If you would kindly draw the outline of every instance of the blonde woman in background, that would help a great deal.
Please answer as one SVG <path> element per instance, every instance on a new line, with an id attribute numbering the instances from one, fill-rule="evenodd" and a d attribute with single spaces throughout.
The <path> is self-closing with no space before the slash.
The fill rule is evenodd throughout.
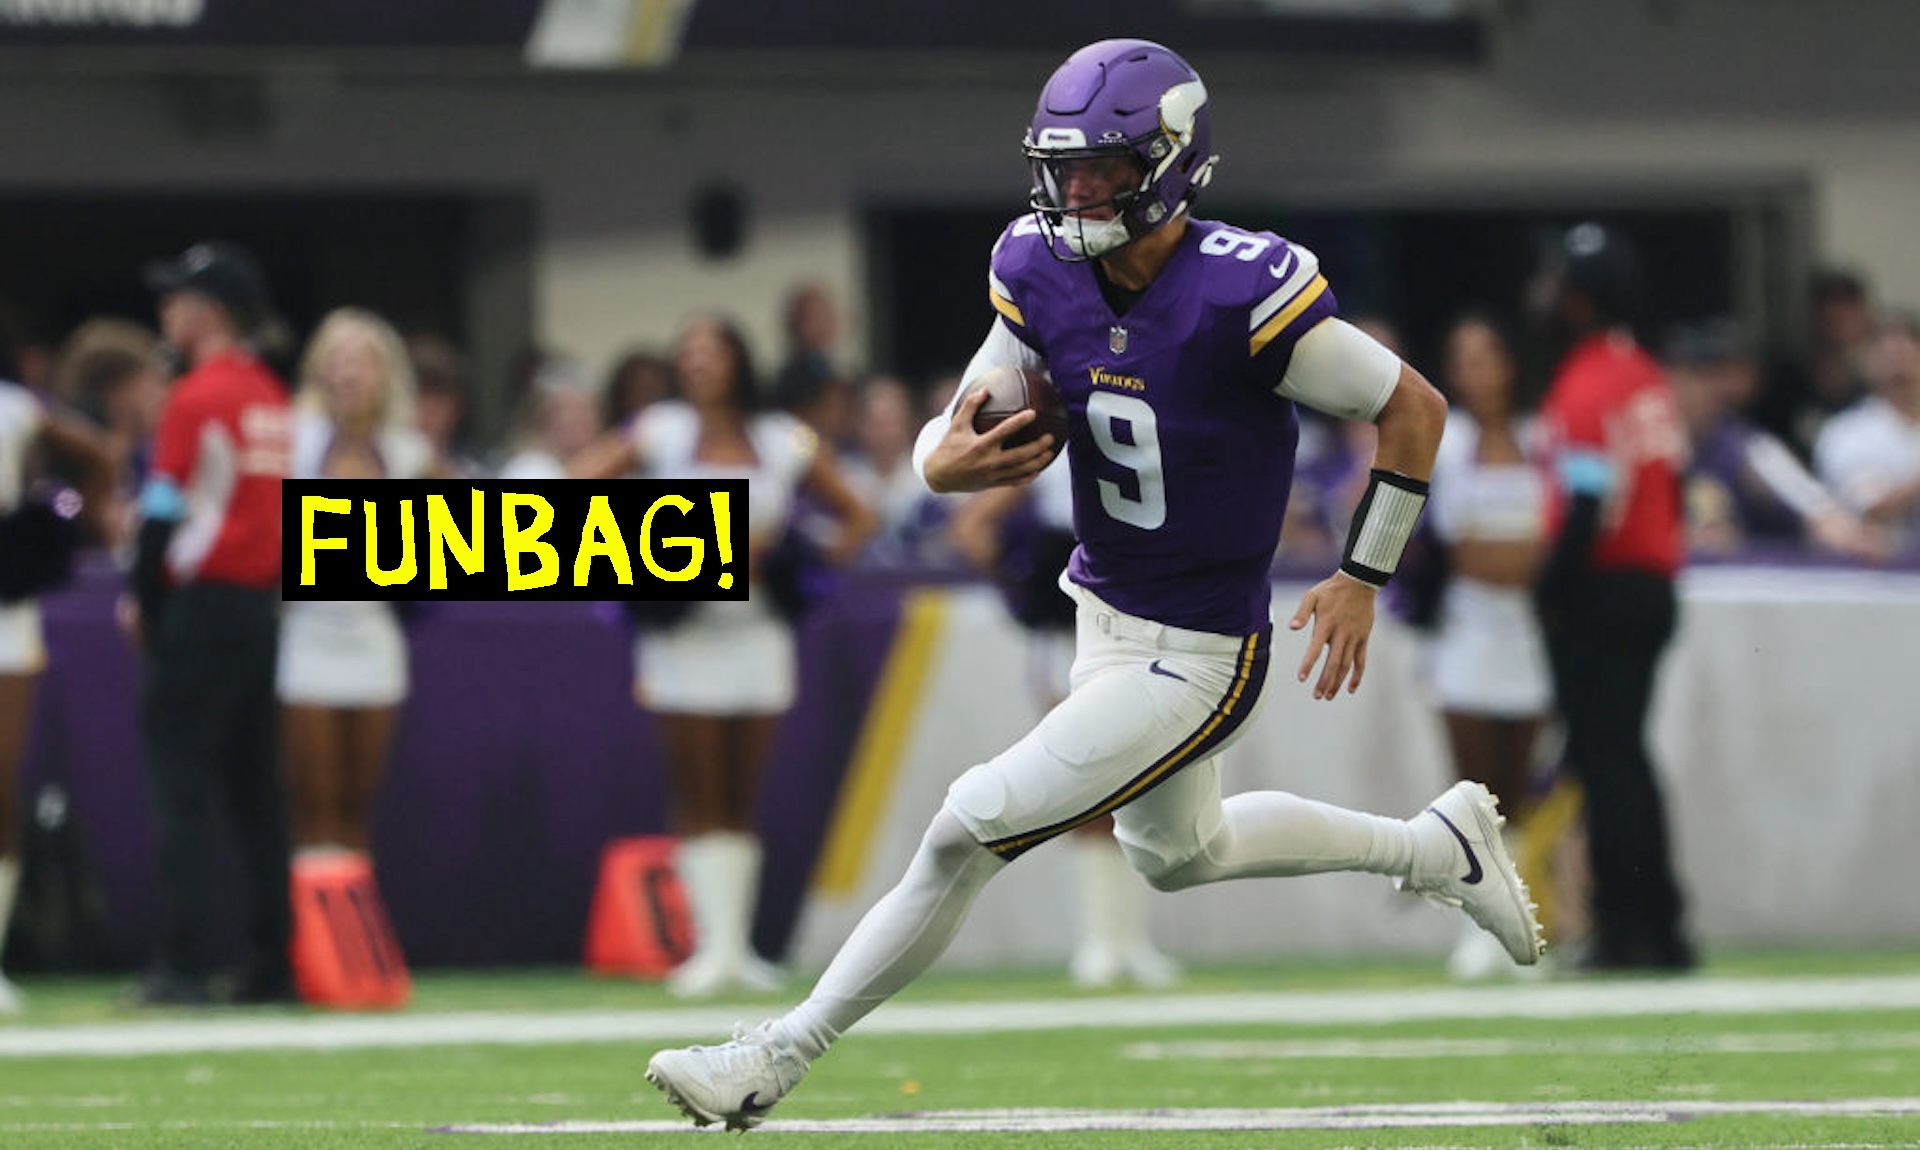
<path id="1" fill-rule="evenodd" d="M 372 806 L 388 757 L 399 706 L 409 692 L 407 639 L 391 604 L 367 601 L 288 602 L 283 617 L 278 673 L 286 761 L 293 800 L 294 841 L 297 851 L 369 850 Z M 414 424 L 414 375 L 402 340 L 384 319 L 366 310 L 345 307 L 327 315 L 309 342 L 298 373 L 291 477 L 298 479 L 414 479 L 443 473 L 433 449 Z"/>
<path id="2" fill-rule="evenodd" d="M 663 739 L 673 824 L 680 841 L 675 864 L 688 896 L 695 929 L 695 954 L 670 974 L 669 989 L 679 997 L 708 997 L 730 989 L 773 990 L 783 981 L 777 969 L 753 952 L 750 939 L 763 856 L 757 818 L 762 782 L 779 724 L 798 693 L 794 625 L 774 607 L 764 562 L 780 543 L 803 490 L 839 525 L 825 558 L 836 565 L 851 561 L 875 530 L 875 516 L 849 489 L 831 449 L 793 415 L 763 410 L 745 340 L 732 324 L 712 316 L 692 320 L 680 335 L 674 362 L 681 396 L 648 405 L 629 425 L 588 449 L 571 467 L 576 478 L 613 478 L 639 469 L 645 477 L 748 481 L 748 600 L 696 604 L 681 620 L 644 631 L 636 640 L 635 700 L 654 715 Z"/>

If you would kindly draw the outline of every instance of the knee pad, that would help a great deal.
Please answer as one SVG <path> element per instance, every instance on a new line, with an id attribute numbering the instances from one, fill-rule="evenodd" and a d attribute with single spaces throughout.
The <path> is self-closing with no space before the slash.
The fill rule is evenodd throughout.
<path id="1" fill-rule="evenodd" d="M 1116 836 L 1122 852 L 1132 869 L 1146 880 L 1153 888 L 1164 892 L 1182 889 L 1193 884 L 1183 874 L 1191 858 L 1171 859 L 1160 853 L 1128 842 Z"/>
<path id="2" fill-rule="evenodd" d="M 958 815 L 944 804 L 936 813 L 923 836 L 918 853 L 939 870 L 950 873 L 958 870 L 977 854 L 988 853 Z"/>

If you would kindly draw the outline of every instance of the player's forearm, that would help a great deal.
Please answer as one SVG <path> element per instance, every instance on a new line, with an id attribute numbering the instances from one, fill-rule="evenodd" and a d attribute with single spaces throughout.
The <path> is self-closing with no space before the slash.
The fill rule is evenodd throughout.
<path id="1" fill-rule="evenodd" d="M 1376 420 L 1378 439 L 1373 467 L 1420 480 L 1430 479 L 1439 444 L 1445 427 L 1448 403 L 1417 370 L 1402 364 L 1400 380 Z"/>

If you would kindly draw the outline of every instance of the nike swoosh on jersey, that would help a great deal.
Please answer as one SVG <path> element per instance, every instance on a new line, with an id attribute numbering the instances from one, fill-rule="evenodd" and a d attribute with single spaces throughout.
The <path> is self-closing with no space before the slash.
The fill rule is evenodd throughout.
<path id="1" fill-rule="evenodd" d="M 1183 682 L 1187 681 L 1185 677 L 1169 669 L 1163 667 L 1160 661 L 1157 659 L 1150 663 L 1149 669 L 1151 673 L 1176 679 Z"/>
<path id="2" fill-rule="evenodd" d="M 1443 823 L 1459 843 L 1466 855 L 1469 868 L 1467 874 L 1460 880 L 1469 885 L 1475 885 L 1482 881 L 1484 871 L 1475 852 L 1464 835 L 1454 823 L 1438 810 L 1431 807 L 1427 809 Z"/>

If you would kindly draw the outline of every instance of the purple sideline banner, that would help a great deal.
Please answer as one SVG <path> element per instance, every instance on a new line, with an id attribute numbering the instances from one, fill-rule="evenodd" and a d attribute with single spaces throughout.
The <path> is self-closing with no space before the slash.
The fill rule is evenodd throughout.
<path id="1" fill-rule="evenodd" d="M 420 604 L 409 621 L 412 684 L 375 814 L 374 843 L 382 889 L 410 963 L 421 965 L 577 964 L 603 845 L 620 836 L 667 831 L 663 774 L 651 724 L 631 699 L 632 641 L 621 612 L 582 602 Z M 50 781 L 62 789 L 85 864 L 104 895 L 114 966 L 138 966 L 148 958 L 158 921 L 154 845 L 136 718 L 138 658 L 112 619 L 119 576 L 95 570 L 74 587 L 42 601 L 51 658 L 39 692 L 20 791 L 29 818 Z M 898 622 L 904 580 L 874 574 L 848 578 L 844 592 L 808 621 L 800 637 L 802 693 L 780 737 L 763 802 L 764 885 L 754 938 L 765 954 L 780 955 L 792 935 L 845 769 Z M 240 952 L 238 880 L 222 874 L 231 932 L 226 953 Z"/>
<path id="2" fill-rule="evenodd" d="M 418 604 L 409 623 L 412 687 L 374 818 L 381 885 L 410 961 L 422 965 L 578 963 L 601 847 L 619 836 L 667 831 L 663 773 L 651 723 L 631 701 L 631 638 L 616 607 L 584 602 Z M 109 568 L 94 568 L 76 586 L 42 601 L 51 659 L 41 683 L 21 784 L 22 807 L 30 820 L 46 811 L 50 783 L 62 791 L 85 869 L 102 890 L 115 966 L 144 962 L 157 924 L 154 846 L 136 719 L 138 659 L 112 619 L 122 577 Z M 848 763 L 896 631 L 904 593 L 927 582 L 930 573 L 855 571 L 801 632 L 801 697 L 779 737 L 760 820 L 767 851 L 755 941 L 764 954 L 781 955 L 792 938 Z M 1783 549 L 1721 557 L 1716 564 L 1796 568 L 1847 567 L 1833 557 Z M 1276 577 L 1308 582 L 1326 573 L 1324 561 L 1276 566 Z M 231 949 L 238 954 L 238 884 L 227 875 Z M 1920 571 L 1917 553 L 1891 567 Z"/>

